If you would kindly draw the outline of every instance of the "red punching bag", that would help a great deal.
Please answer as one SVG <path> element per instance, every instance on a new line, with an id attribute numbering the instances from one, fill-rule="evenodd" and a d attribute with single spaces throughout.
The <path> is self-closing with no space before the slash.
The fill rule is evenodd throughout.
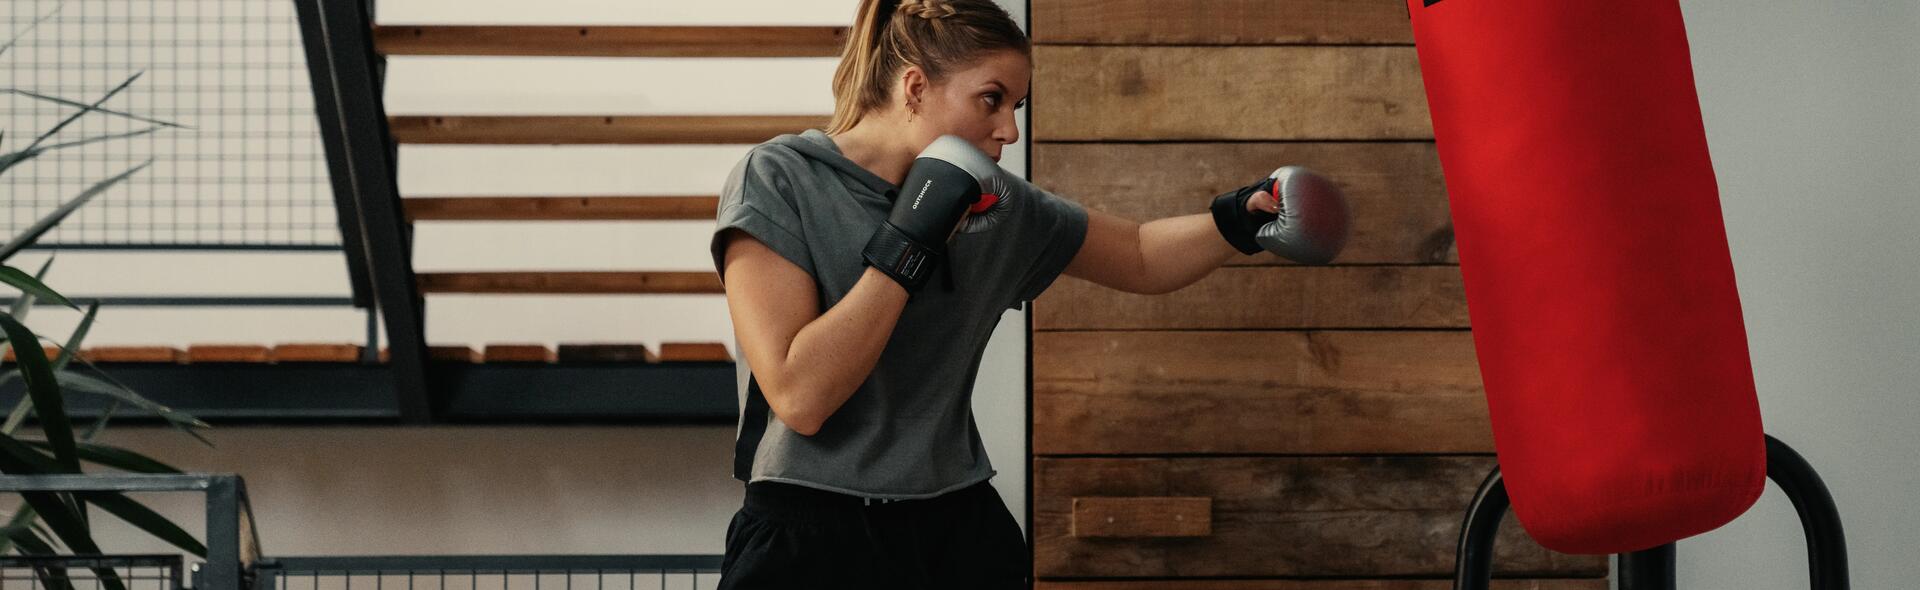
<path id="1" fill-rule="evenodd" d="M 1539 544 L 1562 553 L 1620 553 L 1654 547 L 1717 528 L 1744 513 L 1766 485 L 1764 441 L 1735 279 L 1695 89 L 1682 15 L 1676 0 L 1407 0 L 1450 206 L 1474 341 L 1489 407 L 1497 456 L 1515 516 Z"/>

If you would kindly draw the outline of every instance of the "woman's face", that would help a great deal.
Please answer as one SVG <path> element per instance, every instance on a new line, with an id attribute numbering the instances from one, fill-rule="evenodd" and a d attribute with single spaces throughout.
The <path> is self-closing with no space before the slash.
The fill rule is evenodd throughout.
<path id="1" fill-rule="evenodd" d="M 1002 50 L 993 52 L 966 68 L 952 72 L 940 83 L 926 87 L 920 98 L 919 113 L 910 125 L 917 130 L 919 145 L 927 145 L 941 135 L 950 134 L 965 139 L 996 161 L 1000 160 L 1002 147 L 1020 139 L 1015 117 L 1016 109 L 1024 106 L 1030 88 L 1031 64 L 1028 58 L 1016 51 Z"/>

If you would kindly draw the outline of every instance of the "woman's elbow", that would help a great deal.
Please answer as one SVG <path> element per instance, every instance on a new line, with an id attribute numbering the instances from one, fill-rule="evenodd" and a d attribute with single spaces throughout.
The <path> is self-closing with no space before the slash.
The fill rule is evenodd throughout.
<path id="1" fill-rule="evenodd" d="M 803 436 L 812 436 L 818 432 L 825 420 L 825 416 L 817 416 L 804 402 L 808 398 L 784 387 L 774 388 L 763 388 L 763 393 L 774 416 L 791 430 Z"/>

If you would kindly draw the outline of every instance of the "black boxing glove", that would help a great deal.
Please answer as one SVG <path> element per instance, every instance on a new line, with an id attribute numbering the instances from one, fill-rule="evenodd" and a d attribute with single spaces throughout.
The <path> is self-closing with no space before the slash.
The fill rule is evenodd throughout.
<path id="1" fill-rule="evenodd" d="M 999 170 L 992 160 L 961 138 L 945 134 L 934 141 L 917 156 L 894 200 L 889 218 L 876 229 L 862 253 L 864 260 L 898 282 L 912 295 L 946 262 L 947 244 L 965 214 L 983 193 L 982 178 L 992 178 Z"/>

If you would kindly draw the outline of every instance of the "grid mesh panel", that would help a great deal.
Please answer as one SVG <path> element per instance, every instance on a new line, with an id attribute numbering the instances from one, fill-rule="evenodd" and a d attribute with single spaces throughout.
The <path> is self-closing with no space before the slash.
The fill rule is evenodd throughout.
<path id="1" fill-rule="evenodd" d="M 100 590 L 112 587 L 103 580 L 102 571 L 110 571 L 124 590 L 179 590 L 182 562 L 180 556 L 129 556 L 107 555 L 90 557 L 74 556 L 0 556 L 0 588 L 11 590 L 63 589 L 82 590 Z"/>
<path id="2" fill-rule="evenodd" d="M 286 572 L 273 578 L 272 587 L 255 590 L 626 590 L 710 589 L 717 587 L 720 576 L 717 571 L 706 569 L 677 569 L 525 570 L 483 569 L 469 570 L 423 569 L 407 571 L 379 570 L 330 570 Z"/>
<path id="3" fill-rule="evenodd" d="M 94 199 L 41 239 L 37 246 L 338 247 L 340 239 L 293 2 L 283 0 L 7 0 L 0 3 L 0 43 L 14 42 L 0 57 L 0 152 L 19 151 L 78 109 L 25 95 L 19 90 L 92 104 L 136 72 L 144 74 L 100 107 L 185 126 L 49 152 L 0 173 L 5 212 L 0 212 L 0 238 L 11 237 L 96 183 L 152 159 L 152 165 Z M 153 128 L 150 122 L 97 112 L 85 114 L 41 145 Z"/>

